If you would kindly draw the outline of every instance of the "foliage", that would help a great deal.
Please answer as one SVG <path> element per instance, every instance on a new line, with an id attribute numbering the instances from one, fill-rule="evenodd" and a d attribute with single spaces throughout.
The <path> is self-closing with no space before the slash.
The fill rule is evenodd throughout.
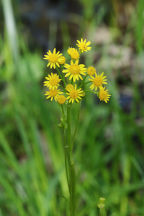
<path id="1" fill-rule="evenodd" d="M 42 59 L 42 55 L 39 51 L 33 52 L 29 50 L 24 39 L 20 33 L 12 38 L 7 26 L 5 30 L 4 38 L 0 41 L 0 108 L 0 156 L 1 160 L 0 167 L 0 216 L 12 216 L 16 215 L 21 216 L 55 216 L 68 215 L 65 211 L 65 204 L 67 201 L 68 190 L 66 184 L 66 178 L 64 170 L 64 159 L 62 146 L 63 138 L 61 134 L 61 129 L 57 127 L 56 118 L 59 123 L 59 111 L 58 106 L 54 103 L 49 103 L 44 99 L 42 86 L 44 63 Z M 132 90 L 132 96 L 130 110 L 126 112 L 123 105 L 124 101 L 120 102 L 120 87 L 113 73 L 113 68 L 107 67 L 107 76 L 112 80 L 112 84 L 108 87 L 112 97 L 109 104 L 101 103 L 89 96 L 83 103 L 80 114 L 80 122 L 78 126 L 78 136 L 76 140 L 75 159 L 77 162 L 76 170 L 78 175 L 77 182 L 77 191 L 81 199 L 77 206 L 79 216 L 92 216 L 99 215 L 98 203 L 100 197 L 104 197 L 107 214 L 113 216 L 144 215 L 144 159 L 143 155 L 144 151 L 144 135 L 143 137 L 144 126 L 143 122 L 144 116 L 144 104 L 143 95 L 138 82 L 139 72 L 138 68 L 130 83 L 125 84 Z M 137 50 L 143 50 L 141 38 L 142 31 L 137 17 L 137 24 L 134 18 L 132 25 L 137 28 L 134 40 L 138 41 Z M 10 11 L 3 5 L 6 23 Z M 95 52 L 85 60 L 91 64 L 91 59 L 95 58 Z M 104 48 L 101 59 L 107 59 Z M 101 62 L 98 62 L 97 69 L 101 68 Z M 96 52 L 99 52 L 99 47 L 95 47 Z M 126 77 L 123 77 L 123 81 L 127 82 Z M 125 39 L 123 43 L 127 43 L 127 36 Z M 125 74 L 118 69 L 118 73 Z M 15 44 L 19 41 L 19 46 Z M 96 26 L 90 26 L 91 29 Z M 143 66 L 141 70 L 143 73 Z"/>

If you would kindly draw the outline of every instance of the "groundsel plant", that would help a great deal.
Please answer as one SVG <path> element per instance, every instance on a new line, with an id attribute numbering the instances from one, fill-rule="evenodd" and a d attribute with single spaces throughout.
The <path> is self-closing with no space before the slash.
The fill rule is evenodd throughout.
<path id="1" fill-rule="evenodd" d="M 76 213 L 75 178 L 75 170 L 73 156 L 73 144 L 74 142 L 72 134 L 71 123 L 71 110 L 72 106 L 75 106 L 75 103 L 81 103 L 82 99 L 87 96 L 87 93 L 92 93 L 97 95 L 100 101 L 107 103 L 109 101 L 110 95 L 106 88 L 107 82 L 107 78 L 102 71 L 102 73 L 97 73 L 96 69 L 92 66 L 86 67 L 86 65 L 80 63 L 80 58 L 83 53 L 91 50 L 91 42 L 83 39 L 79 40 L 81 41 L 77 40 L 76 47 L 78 48 L 69 47 L 67 51 L 68 56 L 67 58 L 59 51 L 57 52 L 55 47 L 52 52 L 49 50 L 45 56 L 44 54 L 44 59 L 48 61 L 47 67 L 55 71 L 49 73 L 45 78 L 44 85 L 47 89 L 45 93 L 46 99 L 49 99 L 50 101 L 54 101 L 60 105 L 62 113 L 61 124 L 63 128 L 64 136 L 64 145 L 65 163 L 65 167 L 66 173 L 69 192 L 69 212 L 70 216 L 78 215 Z"/>

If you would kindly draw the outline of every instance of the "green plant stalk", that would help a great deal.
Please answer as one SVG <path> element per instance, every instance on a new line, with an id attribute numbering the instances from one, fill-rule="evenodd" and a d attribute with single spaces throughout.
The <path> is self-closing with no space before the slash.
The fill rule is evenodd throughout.
<path id="1" fill-rule="evenodd" d="M 73 150 L 72 146 L 72 142 L 71 125 L 71 105 L 68 104 L 67 107 L 67 143 L 69 147 L 68 150 L 69 148 L 68 157 L 68 163 L 69 175 L 70 195 L 70 216 L 75 216 L 75 173 L 74 162 L 72 158 L 72 154 Z"/>
<path id="2" fill-rule="evenodd" d="M 71 124 L 71 106 L 69 103 L 67 106 L 66 122 L 66 126 L 64 123 L 64 144 L 65 162 L 65 167 L 67 179 L 68 186 L 69 192 L 69 210 L 70 216 L 75 216 L 75 206 L 76 201 L 75 196 L 75 172 L 74 163 L 72 157 L 73 148 L 72 147 L 72 141 Z M 62 110 L 63 116 L 64 119 L 65 117 L 65 115 L 63 111 Z"/>
<path id="3" fill-rule="evenodd" d="M 69 179 L 68 164 L 68 149 L 67 142 L 66 138 L 67 140 L 66 133 L 67 132 L 66 129 L 67 127 L 66 122 L 66 118 L 63 105 L 61 105 L 62 114 L 63 118 L 62 117 L 63 131 L 64 138 L 63 136 L 64 140 L 64 147 L 63 145 L 64 149 L 65 165 L 65 168 L 67 181 L 68 185 L 68 190 L 70 187 L 69 183 Z"/>
<path id="4" fill-rule="evenodd" d="M 100 208 L 100 216 L 106 216 L 106 213 L 105 208 Z"/>

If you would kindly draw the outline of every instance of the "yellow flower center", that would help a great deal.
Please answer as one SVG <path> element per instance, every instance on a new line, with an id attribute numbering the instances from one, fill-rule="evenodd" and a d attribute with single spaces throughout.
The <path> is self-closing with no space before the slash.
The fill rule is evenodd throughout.
<path id="1" fill-rule="evenodd" d="M 98 76 L 94 78 L 93 81 L 94 85 L 97 87 L 101 86 L 103 82 L 103 80 L 101 76 Z"/>
<path id="2" fill-rule="evenodd" d="M 60 56 L 58 60 L 58 61 L 60 64 L 64 64 L 66 60 L 64 56 Z"/>
<path id="3" fill-rule="evenodd" d="M 57 89 L 51 90 L 53 89 L 49 90 L 49 94 L 51 97 L 55 97 L 56 96 L 58 92 Z"/>
<path id="4" fill-rule="evenodd" d="M 51 77 L 49 81 L 50 85 L 53 86 L 57 86 L 59 83 L 59 79 L 55 77 Z"/>
<path id="5" fill-rule="evenodd" d="M 108 99 L 108 92 L 104 90 L 101 90 L 99 94 L 99 96 L 100 100 L 104 100 L 104 101 Z"/>
<path id="6" fill-rule="evenodd" d="M 79 53 L 77 52 L 75 52 L 71 54 L 71 57 L 74 59 L 78 59 L 79 57 Z"/>
<path id="7" fill-rule="evenodd" d="M 96 73 L 96 69 L 92 66 L 88 67 L 87 73 L 91 76 L 95 74 Z"/>
<path id="8" fill-rule="evenodd" d="M 67 50 L 68 54 L 72 57 L 70 58 L 77 60 L 75 59 L 79 59 L 79 52 L 74 48 L 70 48 Z"/>
<path id="9" fill-rule="evenodd" d="M 69 71 L 71 74 L 75 75 L 76 74 L 80 74 L 80 69 L 79 65 L 74 64 L 70 66 Z"/>
<path id="10" fill-rule="evenodd" d="M 60 104 L 64 104 L 66 100 L 66 97 L 63 95 L 58 95 L 57 98 L 58 103 Z"/>
<path id="11" fill-rule="evenodd" d="M 88 46 L 85 42 L 81 42 L 79 45 L 79 48 L 83 51 L 87 51 L 88 47 Z"/>
<path id="12" fill-rule="evenodd" d="M 100 91 L 99 98 L 100 96 L 100 100 L 104 100 L 107 99 L 108 94 L 107 93 L 106 91 Z"/>
<path id="13" fill-rule="evenodd" d="M 53 54 L 49 55 L 49 61 L 52 63 L 56 63 L 58 60 L 58 56 L 56 54 Z"/>
<path id="14" fill-rule="evenodd" d="M 82 44 L 81 45 L 81 49 L 86 50 L 87 49 L 87 45 L 84 43 Z"/>
<path id="15" fill-rule="evenodd" d="M 78 97 L 78 91 L 74 89 L 69 93 L 70 97 L 70 98 L 75 99 Z"/>
<path id="16" fill-rule="evenodd" d="M 66 90 L 68 91 L 72 91 L 70 90 L 74 89 L 74 86 L 71 84 L 67 84 L 66 86 Z"/>

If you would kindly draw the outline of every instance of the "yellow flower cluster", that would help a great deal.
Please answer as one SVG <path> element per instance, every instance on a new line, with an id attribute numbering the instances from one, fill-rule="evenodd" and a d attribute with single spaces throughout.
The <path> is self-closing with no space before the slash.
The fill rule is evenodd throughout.
<path id="1" fill-rule="evenodd" d="M 48 88 L 45 94 L 47 99 L 54 100 L 60 104 L 68 103 L 72 103 L 76 102 L 79 103 L 86 94 L 87 92 L 91 92 L 96 93 L 101 101 L 108 102 L 110 97 L 108 90 L 104 87 L 107 83 L 107 77 L 102 73 L 98 74 L 93 66 L 86 67 L 85 65 L 80 63 L 80 55 L 90 50 L 91 46 L 90 47 L 91 42 L 83 39 L 77 41 L 77 45 L 76 43 L 77 48 L 69 47 L 67 51 L 69 57 L 62 56 L 62 53 L 56 51 L 55 47 L 51 53 L 50 49 L 45 56 L 44 54 L 44 59 L 48 60 L 47 68 L 48 66 L 52 69 L 56 69 L 58 73 L 52 73 L 45 77 L 44 86 Z M 69 63 L 66 62 L 69 60 Z"/>

